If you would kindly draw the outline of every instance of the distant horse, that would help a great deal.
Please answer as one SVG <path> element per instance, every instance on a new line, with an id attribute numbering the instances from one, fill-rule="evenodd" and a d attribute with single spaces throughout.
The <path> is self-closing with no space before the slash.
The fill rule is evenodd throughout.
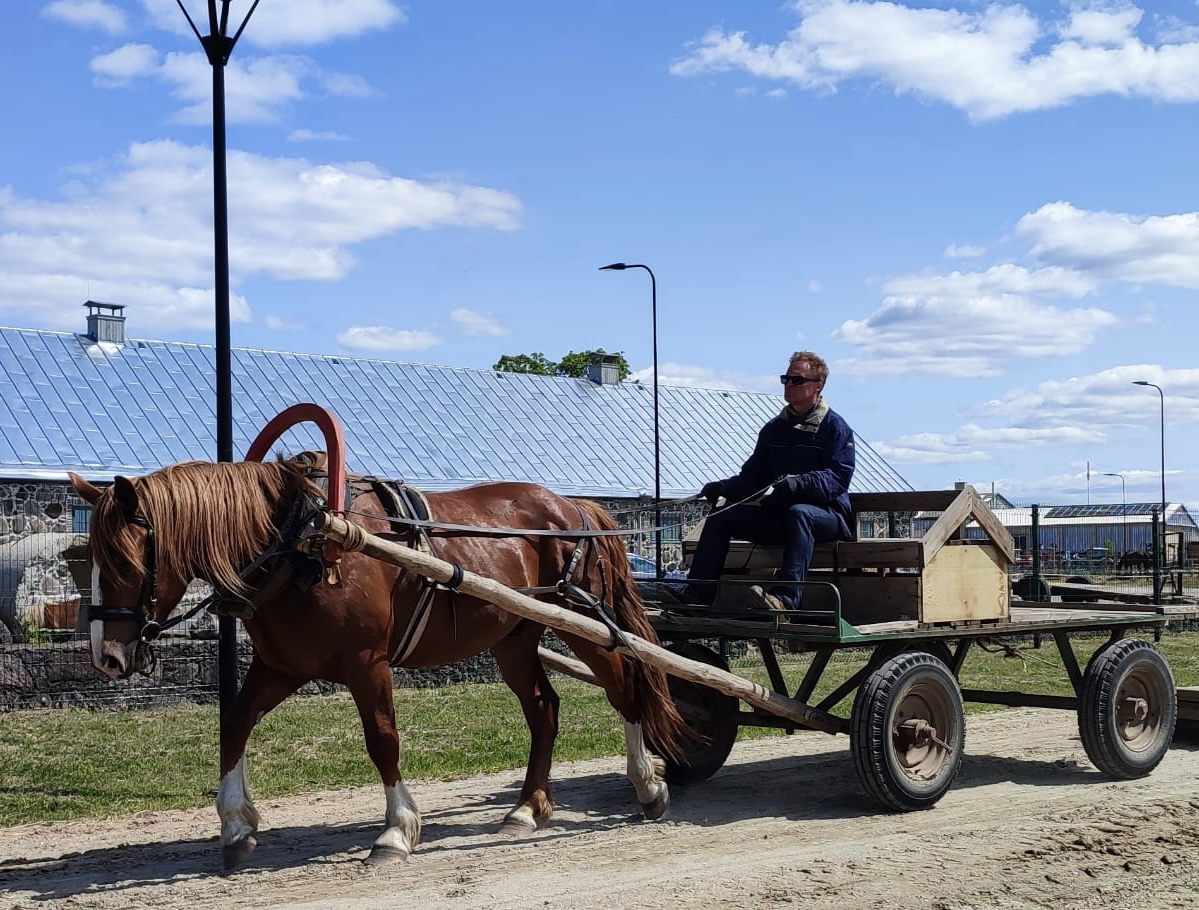
<path id="1" fill-rule="evenodd" d="M 385 787 L 385 826 L 366 859 L 371 865 L 406 859 L 420 840 L 421 816 L 401 777 L 391 667 L 425 667 L 453 662 L 490 649 L 503 678 L 520 701 L 531 738 L 527 770 L 517 805 L 507 813 L 500 830 L 507 834 L 525 834 L 550 821 L 553 810 L 549 778 L 560 702 L 536 653 L 544 627 L 360 553 L 346 553 L 338 565 L 340 577 L 330 580 L 319 562 L 297 554 L 297 517 L 323 493 L 311 480 L 313 452 L 286 461 L 222 463 L 185 462 L 133 480 L 120 477 L 104 492 L 72 473 L 73 487 L 93 506 L 89 547 L 93 565 L 92 648 L 95 667 L 116 680 L 153 667 L 151 646 L 192 579 L 202 579 L 239 608 L 255 654 L 221 732 L 220 783 L 217 799 L 224 867 L 230 870 L 246 860 L 255 847 L 259 816 L 250 797 L 242 756 L 252 729 L 263 716 L 311 679 L 347 685 L 362 721 L 366 747 Z M 565 499 L 533 483 L 491 483 L 425 497 L 431 522 L 494 529 L 498 534 L 433 528 L 426 539 L 435 556 L 546 600 L 561 602 L 560 590 L 591 592 L 567 606 L 610 604 L 617 626 L 657 642 L 632 578 L 621 538 L 616 524 L 595 502 Z M 660 670 L 564 632 L 559 636 L 589 668 L 624 721 L 628 772 L 646 818 L 659 818 L 670 804 L 661 760 L 648 751 L 645 739 L 672 756 L 686 730 Z M 355 523 L 378 536 L 418 544 L 416 533 L 385 520 L 396 500 L 376 483 L 357 480 L 346 498 Z"/>
<path id="2" fill-rule="evenodd" d="M 1119 559 L 1117 564 L 1117 568 L 1122 570 L 1147 571 L 1152 565 L 1152 558 L 1151 554 L 1145 551 L 1129 551 L 1122 554 Z"/>

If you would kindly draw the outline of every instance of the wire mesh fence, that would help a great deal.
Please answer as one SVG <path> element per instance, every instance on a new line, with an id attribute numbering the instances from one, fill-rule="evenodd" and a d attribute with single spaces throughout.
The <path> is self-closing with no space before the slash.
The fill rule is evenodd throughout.
<path id="1" fill-rule="evenodd" d="M 0 556 L 0 710 L 42 706 L 132 706 L 155 703 L 216 701 L 218 695 L 216 622 L 203 612 L 155 644 L 158 662 L 151 674 L 113 682 L 92 668 L 86 620 L 90 594 L 90 569 L 84 556 L 85 527 L 62 533 L 30 535 L 29 543 L 8 545 Z M 1188 515 L 1173 515 L 1156 573 L 1152 550 L 1152 526 L 1133 532 L 1118 512 L 1036 522 L 998 510 L 1016 543 L 1016 559 L 1009 572 L 1016 599 L 1069 603 L 1115 600 L 1130 604 L 1150 604 L 1157 600 L 1199 603 L 1199 575 L 1193 555 L 1199 535 Z M 658 508 L 644 502 L 611 501 L 603 503 L 629 532 L 627 548 L 634 560 L 633 572 L 644 578 L 657 574 L 659 551 L 663 575 L 676 578 L 684 573 L 683 541 L 708 511 L 706 502 L 665 503 Z M 486 656 L 435 671 L 396 671 L 396 685 L 424 685 L 497 679 L 494 663 Z M 937 516 L 931 513 L 890 513 L 861 516 L 860 536 L 919 537 Z M 253 652 L 248 641 L 239 642 L 239 660 L 243 673 Z M 208 588 L 199 584 L 189 591 L 184 607 L 204 597 Z M 1125 539 L 1149 545 L 1149 549 L 1122 550 L 1114 544 Z M 335 687 L 312 685 L 304 691 L 326 691 Z M 836 659 L 853 660 L 848 650 Z M 968 536 L 976 532 L 968 525 L 962 531 Z M 1053 507 L 1043 507 L 1038 514 L 1052 513 Z"/>

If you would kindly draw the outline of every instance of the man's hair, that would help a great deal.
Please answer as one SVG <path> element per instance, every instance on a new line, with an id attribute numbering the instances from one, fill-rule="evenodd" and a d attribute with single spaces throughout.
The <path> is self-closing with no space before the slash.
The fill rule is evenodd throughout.
<path id="1" fill-rule="evenodd" d="M 812 352 L 808 351 L 797 351 L 790 356 L 789 367 L 799 361 L 807 361 L 814 372 L 816 378 L 823 383 L 826 382 L 829 372 L 828 366 L 824 359 Z"/>

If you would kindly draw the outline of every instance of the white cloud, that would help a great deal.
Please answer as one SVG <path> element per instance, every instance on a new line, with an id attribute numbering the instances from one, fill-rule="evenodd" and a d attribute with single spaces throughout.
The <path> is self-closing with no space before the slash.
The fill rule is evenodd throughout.
<path id="1" fill-rule="evenodd" d="M 478 335 L 486 335 L 499 336 L 508 334 L 508 330 L 491 313 L 482 313 L 463 308 L 452 310 L 451 319 L 461 327 L 465 334 L 473 336 Z"/>
<path id="2" fill-rule="evenodd" d="M 231 123 L 267 123 L 279 120 L 283 109 L 304 99 L 309 94 L 305 86 L 313 86 L 330 94 L 343 94 L 357 97 L 370 93 L 360 78 L 326 73 L 307 57 L 276 55 L 256 58 L 234 58 L 226 65 L 226 120 Z M 211 122 L 211 68 L 204 56 L 198 53 L 174 53 L 167 56 L 157 77 L 171 86 L 172 94 L 186 105 L 175 116 L 180 122 L 203 125 Z"/>
<path id="3" fill-rule="evenodd" d="M 995 376 L 1008 370 L 1014 358 L 1049 358 L 1079 351 L 1091 344 L 1099 330 L 1117 323 L 1113 315 L 1099 308 L 1063 308 L 1033 302 L 1019 293 L 948 288 L 941 295 L 892 294 L 867 320 L 847 320 L 833 333 L 836 339 L 859 346 L 859 353 L 844 367 L 862 375 L 886 375 L 920 373 L 957 377 Z M 953 275 L 924 279 L 925 284 L 952 283 Z"/>
<path id="4" fill-rule="evenodd" d="M 977 258 L 985 254 L 986 248 L 982 246 L 951 243 L 947 247 L 944 253 L 946 258 L 954 259 Z"/>
<path id="5" fill-rule="evenodd" d="M 890 441 L 871 441 L 870 446 L 882 457 L 890 462 L 906 464 L 940 464 L 989 460 L 991 456 L 986 450 L 968 445 L 952 436 L 930 433 L 902 436 Z"/>
<path id="6" fill-rule="evenodd" d="M 1166 390 L 1170 422 L 1199 422 L 1199 369 L 1165 369 L 1153 364 L 1128 364 L 1108 368 L 1091 374 L 1060 380 L 1048 380 L 1031 389 L 1016 388 L 974 409 L 972 416 L 1011 425 L 1034 427 L 1059 428 L 1079 425 L 1091 428 L 1110 428 L 1126 433 L 1130 427 L 1157 426 L 1159 400 L 1155 389 L 1134 385 L 1139 379 L 1151 382 Z"/>
<path id="7" fill-rule="evenodd" d="M 1066 202 L 1054 202 L 1023 216 L 1017 224 L 1016 236 L 1032 243 L 1032 254 L 1041 260 L 1070 269 L 1086 270 L 1093 275 L 1109 279 L 1160 284 L 1189 288 L 1199 288 L 1199 214 L 1192 212 L 1162 216 L 1151 216 L 1081 210 Z"/>
<path id="8" fill-rule="evenodd" d="M 800 23 L 777 43 L 752 44 L 743 32 L 714 28 L 702 37 L 690 55 L 672 64 L 671 72 L 682 77 L 712 72 L 743 71 L 763 79 L 793 83 L 804 89 L 827 92 L 850 80 L 867 80 L 964 110 L 972 120 L 990 120 L 1018 112 L 1060 107 L 1080 99 L 1109 94 L 1171 102 L 1199 101 L 1199 39 L 1176 28 L 1156 45 L 1138 36 L 1143 11 L 1127 3 L 1069 8 L 1059 20 L 1039 20 L 1024 5 L 999 3 L 944 9 L 859 0 L 795 0 Z"/>
<path id="9" fill-rule="evenodd" d="M 403 9 L 393 0 L 289 0 L 285 3 L 261 3 L 255 10 L 239 42 L 270 48 L 286 46 L 312 46 L 359 35 L 371 31 L 384 30 L 407 21 Z M 190 29 L 175 0 L 141 0 L 157 27 L 179 34 L 191 34 Z M 207 21 L 203 3 L 184 2 L 195 20 L 198 9 L 201 18 L 195 22 L 202 35 L 207 33 Z M 249 8 L 248 3 L 233 4 L 230 19 L 230 31 L 240 27 Z"/>
<path id="10" fill-rule="evenodd" d="M 1032 270 L 1010 263 L 1001 263 L 981 271 L 971 272 L 952 272 L 944 275 L 924 274 L 897 277 L 886 281 L 883 286 L 884 292 L 893 297 L 933 296 L 958 298 L 1010 294 L 1079 298 L 1095 290 L 1100 284 L 1098 279 L 1081 271 L 1055 267 Z"/>
<path id="11" fill-rule="evenodd" d="M 807 288 L 810 293 L 816 295 L 822 294 L 824 289 L 822 282 L 816 279 L 814 279 L 808 282 Z"/>
<path id="12" fill-rule="evenodd" d="M 43 7 L 42 14 L 48 18 L 56 19 L 74 26 L 89 28 L 97 28 L 110 34 L 119 34 L 125 31 L 127 25 L 124 11 L 116 5 L 98 0 L 55 0 Z"/>
<path id="13" fill-rule="evenodd" d="M 149 45 L 129 43 L 109 53 L 95 57 L 90 62 L 90 68 L 94 75 L 97 84 L 106 87 L 119 87 L 127 84 L 136 78 L 156 73 L 160 65 L 158 51 Z"/>
<path id="14" fill-rule="evenodd" d="M 325 71 L 308 57 L 293 55 L 272 55 L 260 57 L 233 57 L 226 66 L 226 119 L 228 123 L 273 123 L 280 119 L 284 111 L 314 93 L 337 97 L 361 98 L 375 93 L 368 83 L 359 75 Z M 156 50 L 146 44 L 128 44 L 111 52 L 94 57 L 90 64 L 98 86 L 112 88 L 126 87 L 136 79 L 156 79 L 167 86 L 172 96 L 182 104 L 174 119 L 184 124 L 209 125 L 212 117 L 212 73 L 210 64 L 201 52 L 172 52 L 161 58 Z"/>
<path id="15" fill-rule="evenodd" d="M 337 336 L 337 341 L 341 347 L 348 350 L 385 353 L 390 352 L 405 352 L 426 350 L 442 343 L 442 339 L 427 331 L 401 330 L 383 326 L 352 326 Z"/>
<path id="16" fill-rule="evenodd" d="M 778 373 L 769 376 L 753 375 L 718 369 L 669 362 L 659 364 L 659 385 L 737 391 L 760 392 L 776 392 L 779 388 Z M 650 386 L 653 381 L 653 370 L 651 366 L 646 368 L 629 372 L 628 381 L 638 381 Z"/>
<path id="17" fill-rule="evenodd" d="M 263 324 L 269 329 L 276 331 L 299 331 L 307 328 L 304 324 L 273 315 L 268 315 L 263 318 Z"/>
<path id="18" fill-rule="evenodd" d="M 291 132 L 287 137 L 287 141 L 292 142 L 325 141 L 345 141 L 350 138 L 344 134 L 333 131 L 317 131 L 309 129 L 298 129 Z"/>
<path id="19" fill-rule="evenodd" d="M 77 315 L 65 312 L 63 302 L 93 297 L 139 306 L 138 323 L 166 331 L 210 325 L 212 301 L 212 162 L 209 148 L 164 141 L 134 144 L 120 160 L 95 164 L 64 189 L 60 201 L 21 198 L 8 187 L 0 190 L 0 314 L 14 314 L 31 324 L 76 330 Z M 234 151 L 228 157 L 231 240 L 231 280 L 234 285 L 258 274 L 284 280 L 338 280 L 353 268 L 352 245 L 408 229 L 450 226 L 510 230 L 517 228 L 521 205 L 513 195 L 483 187 L 446 183 L 424 183 L 391 175 L 363 163 L 317 164 L 299 158 L 271 158 Z M 249 318 L 245 301 L 237 297 L 231 305 L 232 319 Z"/>

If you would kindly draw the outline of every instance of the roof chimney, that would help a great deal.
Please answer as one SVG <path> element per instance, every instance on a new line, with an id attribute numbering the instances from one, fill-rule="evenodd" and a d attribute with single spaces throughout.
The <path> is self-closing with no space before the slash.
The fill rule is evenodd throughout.
<path id="1" fill-rule="evenodd" d="M 587 369 L 586 378 L 599 385 L 616 384 L 620 381 L 619 355 L 607 354 L 593 354 Z"/>
<path id="2" fill-rule="evenodd" d="M 87 323 L 88 327 L 87 336 L 96 342 L 107 342 L 119 344 L 123 344 L 125 339 L 124 332 L 125 317 L 121 313 L 125 306 L 88 300 L 84 304 L 88 309 Z"/>

